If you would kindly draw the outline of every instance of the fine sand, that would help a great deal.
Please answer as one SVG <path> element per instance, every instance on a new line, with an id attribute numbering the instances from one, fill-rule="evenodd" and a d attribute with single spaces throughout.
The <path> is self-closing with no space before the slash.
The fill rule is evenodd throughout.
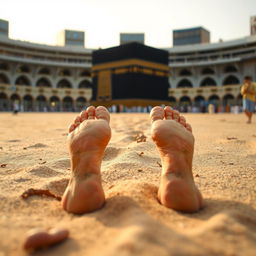
<path id="1" fill-rule="evenodd" d="M 125 256 L 132 255 L 159 256 L 220 255 L 237 256 L 254 256 L 256 251 L 256 115 L 251 125 L 246 124 L 244 115 L 222 114 L 213 115 L 205 114 L 185 114 L 186 119 L 192 126 L 196 141 L 193 169 L 194 178 L 207 203 L 206 208 L 195 214 L 186 214 L 174 211 L 159 204 L 156 198 L 161 168 L 159 156 L 155 146 L 150 137 L 150 123 L 148 114 L 111 114 L 112 138 L 106 150 L 102 165 L 102 178 L 107 200 L 104 208 L 90 214 L 78 215 L 69 214 L 62 210 L 60 203 L 57 199 L 44 196 L 32 196 L 24 200 L 19 196 L 28 189 L 47 189 L 59 197 L 63 194 L 70 175 L 70 165 L 66 143 L 67 127 L 77 113 L 46 114 L 20 113 L 16 116 L 9 113 L 0 113 L 0 256 L 11 255 L 23 256 L 28 254 L 21 248 L 26 232 L 33 228 L 67 228 L 70 232 L 70 238 L 61 244 L 32 253 L 32 255 L 72 255 L 77 256 L 92 255 Z"/>

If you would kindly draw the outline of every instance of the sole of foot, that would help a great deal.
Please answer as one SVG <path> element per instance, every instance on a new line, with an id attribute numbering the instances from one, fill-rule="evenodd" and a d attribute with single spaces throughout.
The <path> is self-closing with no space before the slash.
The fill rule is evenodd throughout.
<path id="1" fill-rule="evenodd" d="M 153 108 L 150 114 L 152 122 L 151 131 L 151 136 L 157 147 L 160 154 L 162 165 L 162 170 L 159 189 L 158 192 L 158 199 L 162 205 L 175 210 L 190 213 L 195 212 L 204 207 L 202 195 L 194 183 L 192 171 L 192 164 L 194 148 L 194 138 L 190 124 L 187 123 L 185 118 L 177 111 L 169 107 L 162 108 L 158 106 Z"/>
<path id="2" fill-rule="evenodd" d="M 111 137 L 111 131 L 109 126 L 110 116 L 108 110 L 102 106 L 97 107 L 89 106 L 86 110 L 81 112 L 75 119 L 69 128 L 68 141 L 71 163 L 71 167 L 72 173 L 67 187 L 62 198 L 62 205 L 63 209 L 70 213 L 81 214 L 91 212 L 101 208 L 105 202 L 105 195 L 102 186 L 100 169 L 103 156 L 105 149 Z"/>

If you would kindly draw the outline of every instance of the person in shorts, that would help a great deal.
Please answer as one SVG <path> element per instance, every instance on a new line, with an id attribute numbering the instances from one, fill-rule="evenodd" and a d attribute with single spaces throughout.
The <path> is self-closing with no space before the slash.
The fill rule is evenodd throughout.
<path id="1" fill-rule="evenodd" d="M 252 121 L 252 116 L 255 110 L 255 106 L 256 90 L 256 84 L 254 83 L 252 83 L 252 78 L 249 76 L 245 76 L 244 79 L 244 83 L 241 88 L 241 93 L 243 97 L 243 108 L 244 112 L 248 119 L 247 122 L 249 125 Z"/>

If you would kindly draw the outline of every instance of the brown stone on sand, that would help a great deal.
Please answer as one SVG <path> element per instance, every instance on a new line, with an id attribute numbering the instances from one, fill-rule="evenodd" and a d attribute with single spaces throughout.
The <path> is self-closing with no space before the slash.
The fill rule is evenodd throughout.
<path id="1" fill-rule="evenodd" d="M 70 232 L 66 229 L 60 229 L 54 228 L 49 230 L 35 229 L 30 230 L 27 234 L 23 247 L 26 250 L 33 250 L 49 246 L 63 241 L 68 238 Z"/>

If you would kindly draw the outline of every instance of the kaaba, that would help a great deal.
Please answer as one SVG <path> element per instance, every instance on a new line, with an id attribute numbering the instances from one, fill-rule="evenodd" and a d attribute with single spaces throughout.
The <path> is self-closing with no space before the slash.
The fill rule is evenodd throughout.
<path id="1" fill-rule="evenodd" d="M 115 104 L 119 105 L 120 104 L 128 106 L 142 106 L 164 104 L 168 104 L 168 92 L 169 84 L 168 79 L 169 75 L 168 58 L 168 52 L 163 50 L 153 48 L 136 42 L 132 42 L 116 47 L 94 51 L 92 55 L 92 61 L 93 65 L 92 69 L 93 83 L 93 93 L 92 104 L 109 106 Z"/>

